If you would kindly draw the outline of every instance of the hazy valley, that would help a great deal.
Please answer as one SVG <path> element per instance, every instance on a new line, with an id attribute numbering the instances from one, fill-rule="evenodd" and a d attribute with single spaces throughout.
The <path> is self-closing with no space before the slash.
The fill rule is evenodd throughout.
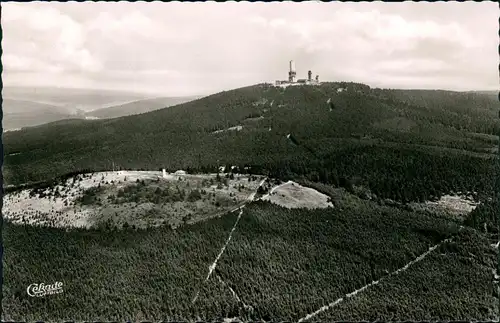
<path id="1" fill-rule="evenodd" d="M 133 94 L 120 91 L 77 89 L 42 87 L 5 87 L 2 92 L 3 100 L 2 106 L 3 116 L 3 131 L 16 131 L 26 127 L 36 126 L 66 119 L 103 119 L 114 118 L 148 112 L 197 99 L 202 96 L 184 97 L 159 97 L 151 98 L 151 95 L 143 94 Z"/>

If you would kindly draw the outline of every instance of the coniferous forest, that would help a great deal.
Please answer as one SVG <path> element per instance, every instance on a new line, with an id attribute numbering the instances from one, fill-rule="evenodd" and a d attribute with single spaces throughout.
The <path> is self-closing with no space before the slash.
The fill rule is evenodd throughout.
<path id="1" fill-rule="evenodd" d="M 106 120 L 66 120 L 4 134 L 4 162 L 3 177 L 6 193 L 26 188 L 41 190 L 76 174 L 110 170 L 113 165 L 122 170 L 184 170 L 190 173 L 214 173 L 221 164 L 236 172 L 265 175 L 282 181 L 293 180 L 328 194 L 335 207 L 324 209 L 288 209 L 263 201 L 252 202 L 244 210 L 231 239 L 208 280 L 207 274 L 236 222 L 237 212 L 182 227 L 135 228 L 61 229 L 4 222 L 3 235 L 4 250 L 3 319 L 32 321 L 97 320 L 210 320 L 237 317 L 250 320 L 297 320 L 377 279 L 381 282 L 315 316 L 313 320 L 488 320 L 498 317 L 498 292 L 493 271 L 498 263 L 498 250 L 491 246 L 498 238 L 498 153 L 500 124 L 497 115 L 500 105 L 497 98 L 486 94 L 463 92 L 375 89 L 356 83 L 325 83 L 319 86 L 300 86 L 281 89 L 264 84 L 223 92 L 176 106 L 138 115 Z M 407 204 L 429 201 L 460 193 L 469 193 L 480 205 L 462 221 L 442 213 L 412 210 Z M 25 294 L 28 284 L 45 281 L 63 281 L 65 293 L 34 299 Z M 438 244 L 437 249 L 398 275 L 390 275 Z M 124 197 L 130 198 L 131 191 L 124 191 Z"/>

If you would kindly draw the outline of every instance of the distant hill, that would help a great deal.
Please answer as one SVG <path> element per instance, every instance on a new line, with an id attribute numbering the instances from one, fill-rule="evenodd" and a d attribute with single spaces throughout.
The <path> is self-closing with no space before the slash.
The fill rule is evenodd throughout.
<path id="1" fill-rule="evenodd" d="M 101 119 L 119 117 L 134 114 L 138 114 L 190 101 L 200 97 L 175 97 L 149 98 L 141 94 L 104 90 L 72 89 L 62 88 L 5 87 L 2 92 L 3 100 L 3 111 L 4 115 L 3 124 L 4 131 L 16 130 L 21 128 L 34 126 L 61 120 L 78 118 L 79 119 Z"/>
<path id="2" fill-rule="evenodd" d="M 499 91 L 471 91 L 469 92 L 481 94 L 494 95 L 498 97 Z"/>
<path id="3" fill-rule="evenodd" d="M 74 120 L 39 126 L 4 136 L 4 153 L 19 153 L 5 158 L 4 177 L 7 184 L 17 184 L 28 181 L 37 181 L 79 170 L 109 170 L 113 162 L 123 169 L 184 169 L 190 171 L 215 171 L 218 163 L 241 166 L 252 165 L 252 171 L 284 179 L 301 178 L 344 186 L 354 183 L 368 187 L 379 196 L 399 200 L 421 200 L 431 195 L 438 195 L 451 189 L 484 192 L 491 188 L 494 168 L 493 158 L 497 157 L 499 122 L 496 117 L 500 105 L 498 101 L 486 95 L 459 92 L 373 89 L 366 85 L 353 83 L 325 83 L 320 86 L 300 86 L 283 89 L 263 84 L 222 92 L 172 107 L 136 115 L 107 120 Z"/>
<path id="4" fill-rule="evenodd" d="M 84 89 L 80 89 L 49 87 L 3 87 L 2 92 L 3 98 L 15 99 L 47 104 L 55 106 L 65 107 L 74 110 L 80 110 L 87 111 L 100 108 L 107 106 L 112 106 L 138 100 L 147 98 L 147 95 L 122 91 Z"/>
<path id="5" fill-rule="evenodd" d="M 193 96 L 191 97 L 164 97 L 140 100 L 128 103 L 94 110 L 86 112 L 84 116 L 99 118 L 99 119 L 114 118 L 124 116 L 144 113 L 172 106 L 201 98 L 201 96 Z"/>
<path id="6" fill-rule="evenodd" d="M 75 113 L 69 109 L 48 104 L 23 100 L 4 98 L 2 107 L 3 117 L 3 130 L 11 130 L 38 125 L 72 117 L 74 117 Z"/>

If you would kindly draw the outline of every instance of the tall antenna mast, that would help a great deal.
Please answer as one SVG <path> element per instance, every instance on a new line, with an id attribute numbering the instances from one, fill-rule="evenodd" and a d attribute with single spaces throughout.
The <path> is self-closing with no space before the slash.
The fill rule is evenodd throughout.
<path id="1" fill-rule="evenodd" d="M 289 63 L 289 82 L 291 82 L 291 83 L 295 82 L 296 72 L 295 67 L 295 63 L 292 59 Z"/>

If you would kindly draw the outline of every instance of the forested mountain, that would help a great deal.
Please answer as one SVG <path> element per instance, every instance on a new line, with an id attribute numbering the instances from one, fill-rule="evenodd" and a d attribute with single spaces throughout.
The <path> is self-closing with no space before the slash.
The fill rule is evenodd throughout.
<path id="1" fill-rule="evenodd" d="M 222 92 L 201 99 L 139 115 L 106 120 L 68 120 L 35 127 L 4 136 L 5 161 L 4 168 L 4 184 L 19 184 L 25 182 L 46 180 L 72 171 L 110 169 L 112 162 L 124 169 L 187 169 L 192 172 L 213 169 L 220 163 L 244 166 L 251 165 L 253 171 L 284 178 L 306 177 L 311 180 L 347 186 L 353 183 L 366 186 L 379 196 L 399 200 L 420 200 L 452 190 L 467 190 L 485 193 L 492 191 L 491 181 L 497 152 L 499 123 L 495 116 L 499 107 L 499 102 L 487 95 L 444 91 L 423 91 L 372 89 L 367 85 L 352 83 L 326 83 L 319 86 L 302 86 L 283 89 L 264 84 Z M 220 131 L 239 126 L 240 131 Z M 292 144 L 291 136 L 300 144 Z"/>
<path id="2" fill-rule="evenodd" d="M 345 302 L 308 320 L 422 320 L 437 319 L 490 320 L 498 317 L 493 305 L 499 303 L 492 271 L 499 252 L 491 245 L 498 240 L 498 181 L 497 172 L 500 123 L 496 117 L 500 106 L 495 96 L 476 93 L 374 89 L 359 83 L 326 83 L 319 86 L 300 86 L 283 89 L 264 84 L 223 92 L 171 107 L 137 115 L 103 120 L 65 120 L 4 134 L 4 184 L 16 185 L 26 183 L 40 189 L 51 185 L 52 178 L 66 179 L 76 173 L 109 170 L 113 164 L 123 169 L 156 170 L 164 166 L 168 171 L 215 172 L 220 164 L 237 166 L 236 171 L 265 174 L 282 180 L 294 179 L 329 196 L 335 207 L 320 210 L 288 209 L 262 201 L 249 204 L 240 217 L 233 213 L 173 229 L 168 226 L 144 229 L 140 228 L 59 229 L 4 222 L 4 320 L 37 320 L 44 316 L 45 321 L 100 319 L 201 321 L 237 317 L 247 320 L 298 320 L 343 296 Z M 469 191 L 481 204 L 463 220 L 427 210 L 412 209 L 406 202 L 433 200 L 445 194 Z M 26 296 L 26 286 L 48 278 L 64 282 L 64 294 L 39 299 Z M 352 298 L 345 296 L 379 278 L 380 282 Z M 421 256 L 434 245 L 436 249 L 425 258 Z M 207 268 L 216 269 L 207 280 Z M 221 255 L 215 268 L 214 260 Z"/>

